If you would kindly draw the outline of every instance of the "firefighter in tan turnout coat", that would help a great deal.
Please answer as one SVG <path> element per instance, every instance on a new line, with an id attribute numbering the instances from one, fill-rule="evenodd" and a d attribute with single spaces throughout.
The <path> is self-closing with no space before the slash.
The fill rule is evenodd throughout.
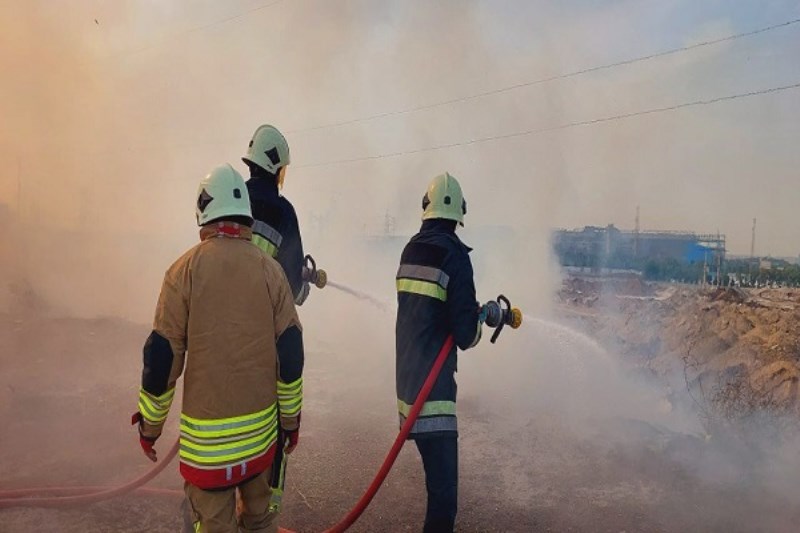
<path id="1" fill-rule="evenodd" d="M 150 460 L 157 460 L 153 445 L 159 437 L 173 400 L 177 378 L 184 376 L 183 404 L 180 419 L 180 468 L 196 531 L 213 532 L 257 531 L 270 532 L 278 530 L 273 516 L 268 513 L 270 494 L 269 479 L 279 427 L 287 436 L 289 454 L 298 443 L 304 355 L 301 328 L 294 304 L 294 297 L 281 266 L 251 242 L 252 219 L 248 191 L 242 177 L 228 164 L 214 169 L 200 184 L 197 196 L 197 214 L 201 242 L 184 254 L 167 270 L 158 302 L 153 329 L 144 346 L 144 363 L 138 409 L 133 418 L 138 427 L 141 447 Z M 235 494 L 237 487 L 241 495 L 242 511 L 237 520 Z"/>

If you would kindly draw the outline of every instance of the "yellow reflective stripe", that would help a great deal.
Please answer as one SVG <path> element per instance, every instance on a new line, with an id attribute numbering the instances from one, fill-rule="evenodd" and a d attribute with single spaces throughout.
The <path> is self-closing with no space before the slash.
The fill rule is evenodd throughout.
<path id="1" fill-rule="evenodd" d="M 405 292 L 417 294 L 434 298 L 443 301 L 447 301 L 447 291 L 437 284 L 431 282 L 401 278 L 398 278 L 396 282 L 398 292 Z"/>
<path id="2" fill-rule="evenodd" d="M 284 406 L 289 406 L 303 402 L 302 401 L 302 396 L 292 396 L 294 397 L 280 398 L 279 401 L 282 413 Z"/>
<path id="3" fill-rule="evenodd" d="M 194 449 L 196 453 L 190 452 L 191 444 L 195 444 L 181 438 L 181 443 L 180 456 L 195 462 L 203 464 L 222 464 L 259 454 L 275 443 L 277 436 L 277 424 L 269 433 L 263 434 L 247 441 L 239 441 L 234 449 L 245 447 L 242 451 L 226 454 L 221 452 L 225 450 L 208 450 L 208 455 L 203 455 L 203 450 Z M 250 444 L 258 444 L 254 446 L 247 446 Z"/>
<path id="4" fill-rule="evenodd" d="M 429 401 L 424 404 L 419 416 L 444 415 L 456 415 L 456 403 L 453 401 Z M 409 414 L 412 406 L 399 399 L 397 401 L 399 413 L 407 417 Z"/>
<path id="5" fill-rule="evenodd" d="M 259 235 L 253 234 L 251 241 L 257 246 L 273 258 L 277 256 L 278 248 L 271 242 L 263 237 Z"/>
<path id="6" fill-rule="evenodd" d="M 301 389 L 303 381 L 302 376 L 296 380 L 288 384 L 278 380 L 277 385 L 277 389 L 278 393 L 290 393 L 295 392 Z"/>
<path id="7" fill-rule="evenodd" d="M 224 465 L 239 460 L 258 455 L 271 446 L 276 442 L 276 432 L 267 438 L 267 440 L 256 446 L 248 448 L 242 451 L 234 453 L 210 456 L 205 456 L 193 453 L 185 448 L 181 444 L 180 457 L 199 464 L 210 465 Z"/>
<path id="8" fill-rule="evenodd" d="M 271 433 L 276 431 L 277 424 L 274 424 L 273 427 L 269 428 L 262 432 L 250 437 L 238 440 L 233 440 L 228 442 L 211 444 L 205 444 L 190 440 L 185 438 L 181 438 L 181 445 L 191 449 L 197 453 L 223 451 L 235 449 L 259 442 L 268 437 Z"/>
<path id="9" fill-rule="evenodd" d="M 158 424 L 162 422 L 166 419 L 173 400 L 175 391 L 174 388 L 167 391 L 160 396 L 155 396 L 149 393 L 144 388 L 140 388 L 138 407 L 144 419 L 149 423 L 154 424 Z"/>
<path id="10" fill-rule="evenodd" d="M 142 416 L 145 421 L 152 425 L 157 425 L 161 423 L 166 420 L 168 413 L 158 414 L 152 412 L 144 402 L 140 400 L 138 403 L 138 409 Z"/>
<path id="11" fill-rule="evenodd" d="M 254 419 L 270 413 L 270 412 L 276 408 L 274 402 L 272 405 L 258 412 L 232 417 L 216 419 L 202 419 L 194 418 L 182 413 L 181 419 L 198 426 L 214 426 L 222 424 L 241 422 Z"/>
<path id="12" fill-rule="evenodd" d="M 298 400 L 294 403 L 289 403 L 281 402 L 281 415 L 287 417 L 292 417 L 297 415 L 301 411 L 302 407 L 302 400 Z"/>
<path id="13" fill-rule="evenodd" d="M 172 402 L 172 398 L 168 398 L 165 402 L 154 401 L 151 397 L 147 396 L 146 394 L 140 393 L 139 401 L 140 405 L 143 404 L 147 407 L 149 411 L 156 415 L 166 414 Z"/>
<path id="14" fill-rule="evenodd" d="M 209 438 L 222 437 L 251 432 L 266 427 L 275 422 L 277 413 L 276 404 L 272 404 L 269 408 L 255 413 L 229 418 L 204 420 L 193 418 L 181 413 L 181 431 L 196 437 Z"/>
<path id="15" fill-rule="evenodd" d="M 303 379 L 301 377 L 296 380 L 287 384 L 279 380 L 277 386 L 278 398 L 281 415 L 289 417 L 296 416 L 300 411 L 302 407 L 302 389 Z"/>

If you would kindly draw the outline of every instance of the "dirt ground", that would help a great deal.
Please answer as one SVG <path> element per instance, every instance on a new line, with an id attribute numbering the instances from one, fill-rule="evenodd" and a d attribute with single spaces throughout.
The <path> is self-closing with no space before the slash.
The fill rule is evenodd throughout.
<path id="1" fill-rule="evenodd" d="M 727 444 L 630 418 L 598 418 L 576 431 L 556 410 L 538 409 L 526 414 L 486 402 L 477 390 L 463 386 L 459 393 L 461 463 L 458 532 L 589 531 L 593 532 L 796 531 L 800 516 L 798 493 L 762 484 L 756 465 L 743 462 Z M 141 346 L 149 327 L 113 319 L 83 320 L 45 316 L 29 301 L 26 308 L 0 315 L 0 473 L 0 490 L 33 487 L 123 483 L 145 472 L 151 465 L 141 454 L 129 422 L 137 394 Z M 390 356 L 341 359 L 336 347 L 317 343 L 307 356 L 306 399 L 300 445 L 290 462 L 282 526 L 305 532 L 320 531 L 343 517 L 369 483 L 397 433 Z M 745 318 L 755 324 L 746 334 L 717 330 L 682 316 L 691 308 L 698 315 L 728 316 L 727 306 L 748 305 L 712 295 L 695 298 L 677 290 L 667 296 L 677 302 L 665 313 L 643 313 L 665 305 L 658 289 L 620 299 L 618 294 L 600 296 L 590 305 L 570 286 L 562 296 L 562 313 L 594 333 L 606 346 L 618 348 L 631 368 L 644 368 L 656 374 L 679 362 L 684 345 L 706 346 L 700 331 L 712 331 L 733 352 L 695 348 L 694 356 L 703 360 L 698 375 L 710 368 L 728 368 L 710 361 L 739 354 L 737 345 L 755 349 L 755 371 L 779 364 L 791 374 L 797 370 L 797 343 L 784 337 L 783 327 L 797 331 L 797 312 L 754 307 L 752 312 L 772 328 L 762 331 L 750 313 Z M 131 495 L 75 510 L 20 508 L 0 511 L 0 531 L 110 532 L 179 531 L 181 497 Z M 421 463 L 413 446 L 406 446 L 382 489 L 352 531 L 375 532 L 420 531 L 425 503 Z M 796 378 L 786 392 L 770 377 L 771 394 L 787 413 L 796 407 Z M 183 486 L 174 464 L 151 485 L 176 490 Z M 643 335 L 632 319 L 670 325 L 661 334 Z M 163 453 L 175 437 L 173 428 L 155 447 Z M 599 303 L 604 297 L 615 303 L 612 308 Z M 770 301 L 775 296 L 763 293 L 757 297 Z"/>

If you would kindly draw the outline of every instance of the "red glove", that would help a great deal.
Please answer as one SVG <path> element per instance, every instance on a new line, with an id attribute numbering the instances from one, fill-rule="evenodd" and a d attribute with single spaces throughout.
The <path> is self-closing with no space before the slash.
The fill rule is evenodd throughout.
<path id="1" fill-rule="evenodd" d="M 132 415 L 131 422 L 132 425 L 137 424 L 138 428 L 140 445 L 146 457 L 155 463 L 157 460 L 157 454 L 153 447 L 158 438 L 159 437 L 148 437 L 143 435 L 141 431 L 143 419 L 141 413 L 138 411 Z"/>
<path id="2" fill-rule="evenodd" d="M 284 451 L 287 455 L 292 453 L 297 446 L 299 442 L 299 426 L 298 429 L 291 431 L 284 431 L 285 437 L 285 446 Z"/>

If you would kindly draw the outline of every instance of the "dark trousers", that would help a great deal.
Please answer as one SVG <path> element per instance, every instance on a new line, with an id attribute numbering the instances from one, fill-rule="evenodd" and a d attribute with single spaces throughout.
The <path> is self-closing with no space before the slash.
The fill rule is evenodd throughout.
<path id="1" fill-rule="evenodd" d="M 423 533 L 449 533 L 453 531 L 457 510 L 458 466 L 458 456 L 457 437 L 438 437 L 417 439 L 415 442 L 422 459 L 426 478 L 427 500 L 427 509 Z"/>

